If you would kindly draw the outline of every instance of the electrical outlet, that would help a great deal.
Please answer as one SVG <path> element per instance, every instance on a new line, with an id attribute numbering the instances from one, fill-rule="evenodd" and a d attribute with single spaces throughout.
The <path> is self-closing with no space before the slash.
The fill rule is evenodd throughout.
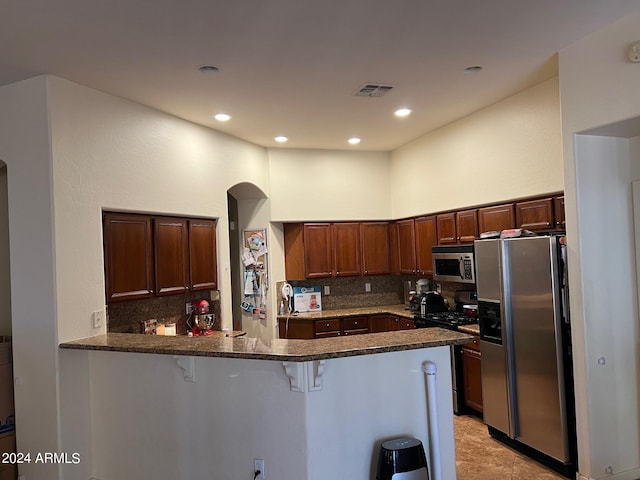
<path id="1" fill-rule="evenodd" d="M 330 286 L 326 285 L 328 286 L 324 286 L 324 295 L 328 296 L 329 294 L 330 296 Z"/>
<path id="2" fill-rule="evenodd" d="M 365 292 L 371 292 L 371 283 L 367 282 L 366 284 L 365 282 Z"/>
<path id="3" fill-rule="evenodd" d="M 185 312 L 188 316 L 193 311 L 193 307 L 192 303 L 188 302 L 186 303 L 185 304 Z"/>
<path id="4" fill-rule="evenodd" d="M 261 472 L 256 476 L 255 477 L 256 480 L 264 480 L 266 479 L 265 468 L 265 463 L 264 459 L 258 459 L 254 458 L 254 476 L 257 471 Z"/>
<path id="5" fill-rule="evenodd" d="M 104 324 L 104 311 L 94 311 L 92 315 L 92 324 L 94 329 L 102 328 Z"/>

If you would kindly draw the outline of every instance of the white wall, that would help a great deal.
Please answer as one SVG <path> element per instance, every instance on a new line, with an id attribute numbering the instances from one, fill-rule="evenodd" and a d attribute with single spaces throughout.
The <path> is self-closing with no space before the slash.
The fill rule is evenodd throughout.
<path id="1" fill-rule="evenodd" d="M 279 149 L 269 149 L 271 214 L 273 221 L 306 221 L 391 219 L 389 172 L 389 154 L 385 152 Z"/>
<path id="2" fill-rule="evenodd" d="M 323 390 L 303 393 L 292 391 L 281 362 L 199 357 L 195 359 L 197 382 L 184 382 L 181 370 L 172 356 L 105 352 L 61 351 L 61 363 L 91 365 L 82 375 L 89 381 L 92 401 L 91 419 L 94 456 L 92 475 L 101 480 L 133 478 L 144 480 L 209 479 L 223 480 L 252 479 L 253 458 L 265 459 L 267 478 L 306 480 L 375 478 L 375 463 L 381 441 L 402 436 L 412 436 L 422 440 L 428 452 L 425 377 L 421 370 L 422 362 L 435 361 L 439 371 L 437 378 L 438 421 L 443 459 L 443 478 L 454 478 L 455 472 L 449 347 L 433 348 L 327 360 L 322 377 Z M 82 479 L 78 467 L 68 466 L 64 480 Z M 71 451 L 82 447 L 76 442 L 63 446 Z"/>
<path id="3" fill-rule="evenodd" d="M 58 451 L 60 427 L 58 420 L 57 355 L 57 309 L 54 244 L 52 168 L 47 103 L 47 85 L 45 77 L 40 77 L 0 88 L 0 157 L 7 165 L 9 215 L 12 321 L 17 437 L 17 449 L 22 452 L 45 452 Z M 33 463 L 19 468 L 22 473 L 28 473 L 28 480 L 57 477 L 58 466 L 53 466 Z"/>
<path id="4" fill-rule="evenodd" d="M 393 151 L 391 166 L 391 184 L 393 217 L 397 218 L 500 201 L 563 190 L 562 153 L 558 88 L 558 79 L 554 78 L 540 84 L 423 136 Z"/>
<path id="5" fill-rule="evenodd" d="M 7 171 L 6 167 L 0 159 L 0 335 L 11 335 L 11 299 L 10 276 L 10 269 L 9 232 Z"/>
<path id="6" fill-rule="evenodd" d="M 102 208 L 218 218 L 219 283 L 223 326 L 231 328 L 231 308 L 227 208 L 227 189 L 237 183 L 250 182 L 267 191 L 267 158 L 265 149 L 220 133 L 102 93 L 51 76 L 48 80 L 51 116 L 54 177 L 59 329 L 60 341 L 102 333 L 106 329 L 94 330 L 91 324 L 91 312 L 104 308 L 104 280 L 101 212 Z"/>
<path id="7" fill-rule="evenodd" d="M 575 134 L 640 115 L 640 97 L 636 94 L 640 81 L 640 66 L 626 61 L 627 46 L 637 39 L 640 26 L 640 14 L 632 14 L 560 51 L 560 80 L 565 180 L 565 193 L 574 352 L 574 368 L 576 379 L 579 461 L 580 478 L 636 479 L 640 476 L 639 360 L 640 344 L 636 290 L 636 273 L 632 218 L 631 181 L 638 177 L 637 141 L 619 138 Z M 600 358 L 605 358 L 605 365 L 597 363 Z M 627 131 L 622 136 L 638 136 Z M 615 124 L 609 131 L 616 134 Z"/>

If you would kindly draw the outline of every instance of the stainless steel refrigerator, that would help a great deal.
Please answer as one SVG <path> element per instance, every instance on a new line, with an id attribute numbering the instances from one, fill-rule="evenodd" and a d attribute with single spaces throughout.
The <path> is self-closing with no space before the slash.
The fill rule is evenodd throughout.
<path id="1" fill-rule="evenodd" d="M 567 308 L 567 289 L 564 246 L 556 235 L 503 239 L 476 240 L 475 253 L 482 362 L 483 415 L 491 435 L 567 476 L 575 472 L 575 428 L 573 386 L 571 370 L 570 326 Z"/>

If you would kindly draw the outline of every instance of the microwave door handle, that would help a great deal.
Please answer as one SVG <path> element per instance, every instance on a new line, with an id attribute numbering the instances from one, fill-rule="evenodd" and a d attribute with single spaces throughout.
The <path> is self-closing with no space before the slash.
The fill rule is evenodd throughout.
<path id="1" fill-rule="evenodd" d="M 460 279 L 464 279 L 464 257 L 460 257 L 459 262 L 459 273 Z"/>

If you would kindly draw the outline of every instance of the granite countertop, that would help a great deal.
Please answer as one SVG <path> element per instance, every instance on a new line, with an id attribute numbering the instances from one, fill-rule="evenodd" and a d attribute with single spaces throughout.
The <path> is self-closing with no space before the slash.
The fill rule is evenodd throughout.
<path id="1" fill-rule="evenodd" d="M 474 335 L 479 335 L 480 333 L 479 325 L 477 324 L 472 324 L 470 325 L 466 325 L 458 326 L 458 331 Z"/>
<path id="2" fill-rule="evenodd" d="M 216 357 L 302 362 L 416 349 L 453 345 L 460 345 L 470 342 L 473 338 L 468 334 L 437 328 L 428 328 L 308 340 L 264 339 L 241 337 L 197 337 L 110 333 L 62 343 L 58 346 L 64 349 L 95 350 L 155 354 Z"/>
<path id="3" fill-rule="evenodd" d="M 319 312 L 307 312 L 288 315 L 277 315 L 278 319 L 294 318 L 314 320 L 366 315 L 390 314 L 412 319 L 414 318 L 414 312 L 405 309 L 405 304 L 396 304 L 394 305 L 363 307 L 358 307 L 339 309 L 326 310 Z"/>

